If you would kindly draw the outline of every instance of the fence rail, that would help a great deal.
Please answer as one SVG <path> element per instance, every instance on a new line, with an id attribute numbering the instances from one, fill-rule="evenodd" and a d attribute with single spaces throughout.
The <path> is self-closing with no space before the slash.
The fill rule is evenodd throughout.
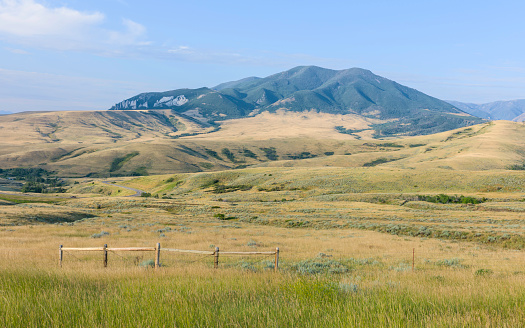
<path id="1" fill-rule="evenodd" d="M 157 270 L 160 266 L 160 255 L 161 251 L 172 252 L 197 254 L 214 256 L 214 268 L 218 269 L 219 263 L 219 255 L 275 255 L 274 265 L 274 269 L 277 273 L 279 266 L 279 248 L 274 249 L 276 251 L 260 252 L 225 251 L 219 251 L 219 247 L 215 247 L 215 251 L 187 250 L 189 249 L 161 248 L 160 243 L 157 243 L 155 247 L 108 247 L 106 243 L 103 247 L 65 247 L 62 245 L 59 246 L 59 266 L 62 267 L 64 256 L 64 251 L 98 251 L 103 252 L 103 263 L 106 268 L 108 264 L 108 251 L 117 252 L 139 251 L 146 252 L 150 251 L 155 252 L 155 262 L 154 266 Z"/>

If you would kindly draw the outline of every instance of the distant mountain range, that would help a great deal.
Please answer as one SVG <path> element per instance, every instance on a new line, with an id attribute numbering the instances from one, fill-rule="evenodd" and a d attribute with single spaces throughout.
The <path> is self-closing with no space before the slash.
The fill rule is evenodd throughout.
<path id="1" fill-rule="evenodd" d="M 206 124 L 214 124 L 223 120 L 250 117 L 266 111 L 273 112 L 280 110 L 299 112 L 314 110 L 321 113 L 358 115 L 381 122 L 373 126 L 375 137 L 430 134 L 481 123 L 482 119 L 470 115 L 453 105 L 415 90 L 374 74 L 368 70 L 357 68 L 342 70 L 334 70 L 311 66 L 300 66 L 265 78 L 251 77 L 221 84 L 213 88 L 181 89 L 171 91 L 143 93 L 116 104 L 110 110 L 142 110 L 169 109 L 182 117 Z"/>
<path id="2" fill-rule="evenodd" d="M 5 115 L 12 114 L 12 112 L 7 111 L 3 110 L 0 110 L 0 115 Z"/>
<path id="3" fill-rule="evenodd" d="M 474 116 L 486 119 L 495 120 L 511 120 L 520 122 L 525 120 L 525 98 L 520 100 L 504 101 L 499 101 L 482 104 L 464 103 L 456 101 L 446 101 L 454 106 Z"/>

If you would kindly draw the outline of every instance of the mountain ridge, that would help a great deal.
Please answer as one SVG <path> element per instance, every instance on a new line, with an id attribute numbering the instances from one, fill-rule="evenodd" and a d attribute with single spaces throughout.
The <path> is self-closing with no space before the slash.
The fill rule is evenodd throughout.
<path id="1" fill-rule="evenodd" d="M 497 101 L 481 104 L 469 103 L 465 103 L 457 101 L 451 101 L 447 100 L 447 102 L 470 114 L 484 119 L 501 120 L 515 120 L 519 122 L 524 121 L 525 107 L 525 99 L 515 99 L 517 100 L 503 101 Z"/>
<path id="2" fill-rule="evenodd" d="M 342 70 L 335 70 L 313 66 L 299 66 L 263 78 L 251 77 L 219 84 L 213 88 L 181 89 L 162 92 L 143 93 L 116 104 L 111 110 L 170 109 L 176 113 L 188 116 L 207 124 L 215 124 L 224 120 L 254 116 L 266 111 L 273 112 L 280 110 L 299 112 L 314 110 L 321 113 L 340 114 L 353 114 L 373 119 L 384 120 L 372 127 L 377 138 L 436 133 L 483 122 L 479 118 L 472 116 L 450 104 L 375 74 L 368 70 L 360 68 L 353 68 Z"/>

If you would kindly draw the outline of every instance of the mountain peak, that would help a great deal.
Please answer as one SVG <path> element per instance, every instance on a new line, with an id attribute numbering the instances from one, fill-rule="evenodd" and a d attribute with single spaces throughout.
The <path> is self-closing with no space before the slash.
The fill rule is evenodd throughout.
<path id="1" fill-rule="evenodd" d="M 262 78 L 252 77 L 221 84 L 212 89 L 205 88 L 195 89 L 182 89 L 159 93 L 142 94 L 115 105 L 112 109 L 170 109 L 179 114 L 189 116 L 204 123 L 245 117 L 266 111 L 271 112 L 282 110 L 298 112 L 314 110 L 331 114 L 358 115 L 386 122 L 376 127 L 376 136 L 387 136 L 425 134 L 439 132 L 481 122 L 481 120 L 470 116 L 452 105 L 377 75 L 368 70 L 360 68 L 353 68 L 342 70 L 336 70 L 313 66 L 298 66 L 291 69 Z"/>

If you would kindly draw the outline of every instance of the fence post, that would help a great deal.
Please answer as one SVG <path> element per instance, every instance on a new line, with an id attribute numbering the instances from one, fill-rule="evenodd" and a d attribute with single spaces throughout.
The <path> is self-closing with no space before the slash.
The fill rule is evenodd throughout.
<path id="1" fill-rule="evenodd" d="M 63 255 L 63 249 L 62 251 L 63 245 L 60 245 L 59 248 L 59 267 L 62 267 Z"/>
<path id="2" fill-rule="evenodd" d="M 214 259 L 214 268 L 217 269 L 218 269 L 219 259 L 219 247 L 217 247 L 215 248 Z"/>
<path id="3" fill-rule="evenodd" d="M 160 266 L 160 243 L 157 243 L 156 248 L 155 266 L 155 269 L 158 269 Z"/>
<path id="4" fill-rule="evenodd" d="M 275 265 L 274 267 L 276 273 L 278 271 L 279 261 L 279 249 L 277 246 L 275 254 Z"/>
<path id="5" fill-rule="evenodd" d="M 104 267 L 107 267 L 108 259 L 107 244 L 104 244 L 103 251 L 104 255 L 103 257 Z"/>
<path id="6" fill-rule="evenodd" d="M 415 269 L 415 248 L 413 248 L 413 252 L 412 267 L 412 271 L 416 270 Z"/>

